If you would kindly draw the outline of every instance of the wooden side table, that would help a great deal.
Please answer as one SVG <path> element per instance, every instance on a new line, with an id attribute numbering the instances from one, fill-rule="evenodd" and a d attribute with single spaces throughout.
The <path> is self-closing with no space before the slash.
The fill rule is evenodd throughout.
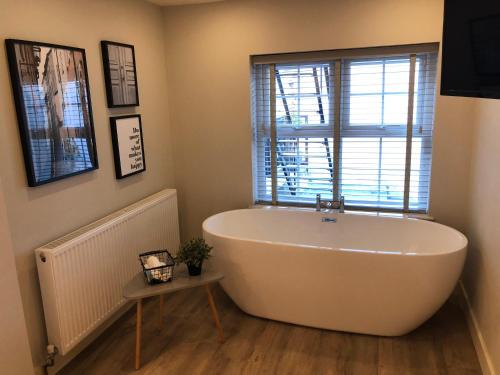
<path id="1" fill-rule="evenodd" d="M 216 283 L 224 277 L 221 273 L 211 270 L 204 270 L 200 276 L 189 276 L 187 272 L 183 272 L 175 273 L 173 281 L 162 284 L 151 286 L 146 283 L 142 272 L 136 275 L 123 289 L 123 296 L 128 300 L 136 301 L 137 308 L 136 321 L 136 336 L 135 359 L 135 370 L 139 369 L 141 365 L 141 344 L 142 326 L 143 304 L 143 299 L 151 297 L 159 296 L 160 312 L 160 324 L 162 324 L 163 313 L 164 295 L 177 291 L 202 286 L 206 291 L 214 323 L 216 327 L 220 342 L 224 342 L 224 338 L 217 311 L 210 288 L 210 284 Z"/>

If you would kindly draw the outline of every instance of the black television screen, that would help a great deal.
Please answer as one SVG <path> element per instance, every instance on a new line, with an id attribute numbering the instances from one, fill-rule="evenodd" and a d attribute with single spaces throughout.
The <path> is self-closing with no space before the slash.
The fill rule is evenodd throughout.
<path id="1" fill-rule="evenodd" d="M 441 95 L 445 95 L 496 98 L 500 98 L 500 0 L 445 0 L 442 53 Z"/>

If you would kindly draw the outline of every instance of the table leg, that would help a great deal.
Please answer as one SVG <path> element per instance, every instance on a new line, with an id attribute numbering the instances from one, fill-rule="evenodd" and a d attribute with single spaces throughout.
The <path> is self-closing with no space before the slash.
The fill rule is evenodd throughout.
<path id="1" fill-rule="evenodd" d="M 137 370 L 140 368 L 141 364 L 141 345 L 142 323 L 142 318 L 143 308 L 142 299 L 137 300 L 136 326 L 136 336 L 135 359 L 135 369 Z"/>
<path id="2" fill-rule="evenodd" d="M 161 330 L 163 328 L 163 324 L 164 306 L 164 295 L 160 295 L 159 298 L 159 324 L 158 328 Z"/>
<path id="3" fill-rule="evenodd" d="M 212 317 L 216 327 L 218 334 L 220 343 L 224 342 L 224 338 L 221 325 L 219 319 L 217 311 L 209 285 L 205 285 L 205 289 L 207 293 L 209 304 L 211 309 Z"/>

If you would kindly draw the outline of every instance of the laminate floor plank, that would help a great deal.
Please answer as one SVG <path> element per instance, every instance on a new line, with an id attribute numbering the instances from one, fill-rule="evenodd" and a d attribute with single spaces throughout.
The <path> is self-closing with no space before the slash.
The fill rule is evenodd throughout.
<path id="1" fill-rule="evenodd" d="M 463 313 L 455 302 L 449 301 L 427 322 L 411 333 L 402 337 L 381 337 L 331 331 L 305 327 L 253 317 L 242 312 L 219 287 L 213 287 L 213 293 L 226 340 L 220 344 L 212 319 L 205 291 L 201 288 L 173 293 L 165 299 L 163 325 L 160 330 L 158 326 L 158 298 L 145 301 L 143 315 L 142 356 L 142 368 L 134 371 L 135 308 L 126 313 L 61 371 L 60 375 L 75 375 L 79 374 L 100 375 L 129 374 L 145 375 L 184 374 L 195 375 L 270 374 L 299 375 L 303 374 L 360 375 L 479 375 L 481 371 Z"/>

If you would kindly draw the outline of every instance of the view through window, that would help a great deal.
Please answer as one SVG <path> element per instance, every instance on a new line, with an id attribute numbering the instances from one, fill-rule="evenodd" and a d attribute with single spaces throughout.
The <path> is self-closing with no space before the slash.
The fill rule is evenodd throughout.
<path id="1" fill-rule="evenodd" d="M 428 207 L 430 176 L 435 83 L 436 52 L 430 51 L 396 55 L 341 58 L 328 61 L 254 64 L 253 84 L 255 145 L 254 160 L 254 188 L 257 202 L 283 204 L 314 204 L 316 194 L 320 193 L 323 199 L 337 199 L 343 194 L 348 206 L 354 207 L 426 212 Z"/>

